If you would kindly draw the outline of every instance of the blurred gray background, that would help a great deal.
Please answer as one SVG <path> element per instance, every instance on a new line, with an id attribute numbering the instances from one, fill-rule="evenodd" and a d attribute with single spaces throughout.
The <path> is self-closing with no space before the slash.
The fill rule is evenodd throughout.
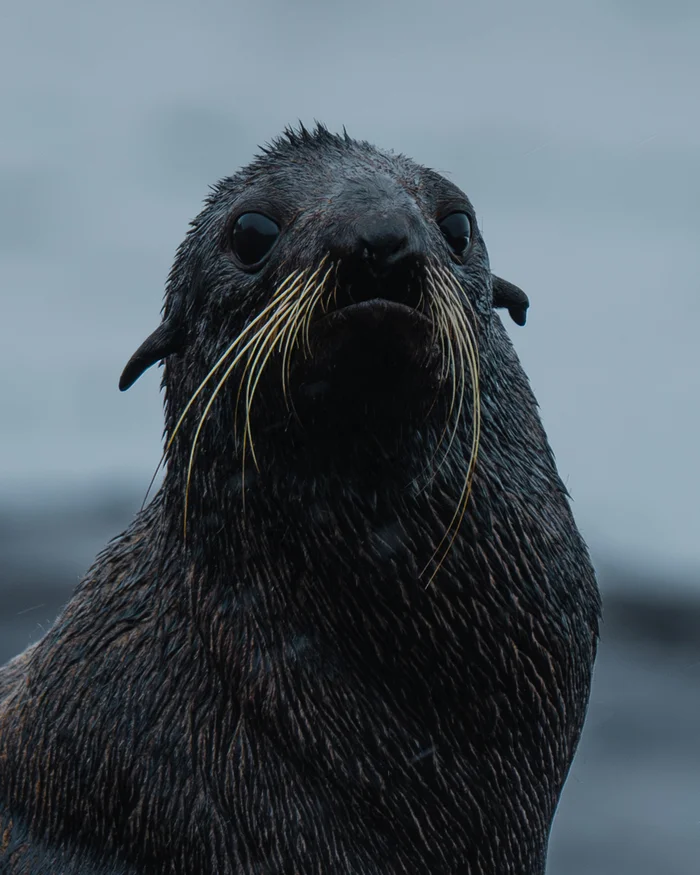
<path id="1" fill-rule="evenodd" d="M 0 661 L 23 648 L 47 628 L 97 550 L 130 519 L 158 462 L 162 422 L 156 368 L 122 396 L 115 387 L 123 363 L 158 322 L 163 286 L 172 256 L 211 182 L 232 172 L 287 123 L 320 120 L 450 174 L 475 203 L 495 272 L 522 286 L 532 298 L 528 326 L 509 329 L 536 391 L 551 442 L 600 573 L 607 610 L 588 725 L 553 829 L 550 875 L 688 875 L 700 869 L 700 514 L 697 459 L 700 381 L 697 350 L 700 202 L 700 6 L 691 0 L 586 2 L 387 2 L 122 0 L 119 4 L 81 0 L 4 0 L 0 16 Z"/>

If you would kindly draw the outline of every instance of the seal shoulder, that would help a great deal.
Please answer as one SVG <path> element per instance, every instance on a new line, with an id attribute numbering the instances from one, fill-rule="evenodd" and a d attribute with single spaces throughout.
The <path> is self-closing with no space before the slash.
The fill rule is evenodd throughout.
<path id="1" fill-rule="evenodd" d="M 32 655 L 38 645 L 34 644 L 0 668 L 0 710 L 4 701 L 12 692 L 13 690 L 25 680 L 28 666 Z"/>
<path id="2" fill-rule="evenodd" d="M 144 726 L 152 722 L 152 689 L 140 686 L 144 674 L 157 678 L 156 665 L 163 652 L 157 648 L 157 615 L 167 623 L 167 610 L 154 605 L 155 570 L 148 561 L 149 546 L 139 519 L 107 547 L 86 574 L 69 603 L 43 638 L 0 670 L 0 872 L 21 875 L 137 875 L 114 851 L 106 863 L 88 848 L 101 848 L 93 839 L 81 850 L 81 842 L 61 840 L 75 832 L 75 823 L 81 823 L 94 834 L 106 836 L 116 808 L 125 808 L 119 759 L 109 756 L 110 745 L 130 739 L 123 729 L 128 716 L 133 719 L 136 708 L 129 708 L 128 692 L 147 701 L 142 707 Z M 125 752 L 135 762 L 143 747 L 136 745 Z M 80 795 L 71 790 L 75 782 L 84 789 Z M 131 562 L 141 567 L 135 574 Z"/>

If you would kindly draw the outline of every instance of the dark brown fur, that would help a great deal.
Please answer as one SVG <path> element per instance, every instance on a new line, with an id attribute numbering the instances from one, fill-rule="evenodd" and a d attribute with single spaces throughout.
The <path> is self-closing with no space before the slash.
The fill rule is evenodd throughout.
<path id="1" fill-rule="evenodd" d="M 165 378 L 168 434 L 192 393 L 231 339 L 270 294 L 272 270 L 315 263 L 346 224 L 335 210 L 355 217 L 386 202 L 416 214 L 416 247 L 444 260 L 473 309 L 481 363 L 482 437 L 471 498 L 456 539 L 428 586 L 437 548 L 459 502 L 467 468 L 473 412 L 466 407 L 445 464 L 425 478 L 443 427 L 446 403 L 428 355 L 420 357 L 392 322 L 363 325 L 357 342 L 350 328 L 308 362 L 297 360 L 293 388 L 296 416 L 284 406 L 274 370 L 263 382 L 254 421 L 260 470 L 248 461 L 243 509 L 240 447 L 235 438 L 235 380 L 212 408 L 193 471 L 187 539 L 183 538 L 184 480 L 197 415 L 185 422 L 169 453 L 164 485 L 149 506 L 99 556 L 61 616 L 39 644 L 0 672 L 0 871 L 6 875 L 127 875 L 149 873 L 240 875 L 425 875 L 543 875 L 549 829 L 583 724 L 596 645 L 599 604 L 594 575 L 539 420 L 534 397 L 492 303 L 493 281 L 478 229 L 467 261 L 454 265 L 432 217 L 447 201 L 472 206 L 455 187 L 404 158 L 320 130 L 287 135 L 248 169 L 217 187 L 180 252 L 171 276 L 161 336 L 139 359 L 135 374 L 168 346 Z M 285 234 L 261 274 L 242 274 L 224 249 L 227 223 L 241 203 L 276 203 Z M 524 315 L 522 298 L 507 298 Z"/>

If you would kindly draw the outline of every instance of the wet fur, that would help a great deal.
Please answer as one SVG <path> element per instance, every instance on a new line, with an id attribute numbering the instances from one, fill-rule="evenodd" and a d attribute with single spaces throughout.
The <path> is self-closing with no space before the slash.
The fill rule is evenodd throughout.
<path id="1" fill-rule="evenodd" d="M 149 506 L 99 556 L 60 617 L 39 644 L 0 671 L 0 872 L 111 875 L 212 872 L 235 875 L 452 873 L 542 875 L 549 830 L 584 719 L 596 644 L 599 607 L 594 575 L 538 417 L 534 398 L 493 304 L 488 260 L 481 251 L 459 278 L 477 311 L 483 431 L 472 495 L 455 541 L 430 587 L 422 576 L 459 498 L 469 457 L 470 416 L 462 417 L 450 455 L 431 477 L 422 476 L 445 424 L 440 404 L 434 417 L 408 413 L 400 430 L 380 407 L 371 411 L 376 430 L 364 440 L 316 419 L 312 398 L 304 430 L 280 402 L 272 371 L 255 410 L 261 466 L 246 473 L 245 508 L 230 396 L 215 403 L 193 474 L 192 515 L 187 541 L 181 536 L 185 470 L 196 418 L 185 426 L 170 450 L 164 485 Z M 167 432 L 231 334 L 228 320 L 254 310 L 260 280 L 236 277 L 239 302 L 233 310 L 222 291 L 231 286 L 233 270 L 214 250 L 227 190 L 235 193 L 268 168 L 281 191 L 293 168 L 310 175 L 352 161 L 413 178 L 421 171 L 409 161 L 321 131 L 294 134 L 216 192 L 178 255 L 169 286 L 164 320 L 187 326 L 187 339 L 165 365 Z"/>

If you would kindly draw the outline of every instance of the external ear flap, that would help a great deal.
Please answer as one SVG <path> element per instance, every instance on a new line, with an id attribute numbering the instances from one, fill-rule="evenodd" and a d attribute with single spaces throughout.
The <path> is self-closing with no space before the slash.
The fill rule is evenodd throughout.
<path id="1" fill-rule="evenodd" d="M 119 381 L 119 389 L 125 392 L 150 366 L 174 353 L 181 352 L 185 346 L 185 332 L 182 325 L 172 319 L 166 319 L 141 345 L 130 359 L 123 371 Z"/>
<path id="2" fill-rule="evenodd" d="M 493 306 L 496 308 L 507 308 L 510 316 L 517 325 L 524 326 L 526 322 L 527 310 L 529 306 L 529 300 L 526 294 L 518 287 L 513 284 L 492 274 L 493 300 Z"/>

